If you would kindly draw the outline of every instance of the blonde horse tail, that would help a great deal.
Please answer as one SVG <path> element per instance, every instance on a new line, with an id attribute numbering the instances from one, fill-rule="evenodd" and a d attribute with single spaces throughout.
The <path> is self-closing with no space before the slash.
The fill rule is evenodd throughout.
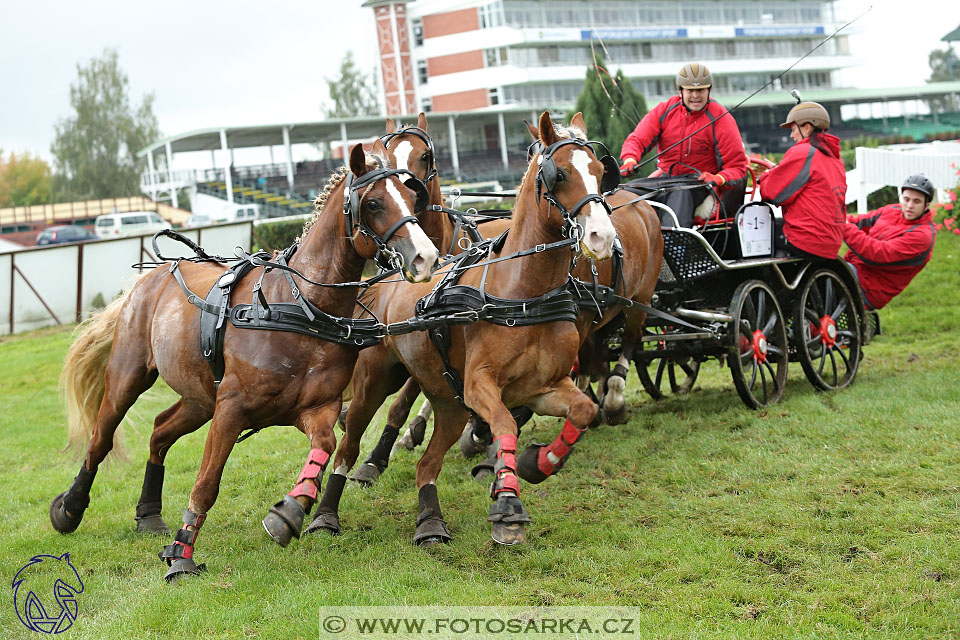
<path id="1" fill-rule="evenodd" d="M 59 379 L 59 393 L 68 421 L 68 448 L 85 451 L 92 437 L 101 403 L 105 394 L 105 372 L 114 341 L 114 336 L 121 310 L 127 296 L 125 291 L 120 297 L 79 325 L 75 333 L 77 336 L 67 353 L 64 367 Z M 123 457 L 122 443 L 115 440 L 114 451 L 118 456 Z"/>

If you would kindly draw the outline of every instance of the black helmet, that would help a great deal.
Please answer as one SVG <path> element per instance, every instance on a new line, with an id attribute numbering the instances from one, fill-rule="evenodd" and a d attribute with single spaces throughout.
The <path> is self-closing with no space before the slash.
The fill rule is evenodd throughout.
<path id="1" fill-rule="evenodd" d="M 934 192 L 934 185 L 923 173 L 912 175 L 905 180 L 901 188 L 901 191 L 908 188 L 920 192 L 924 194 L 928 203 L 933 200 Z"/>

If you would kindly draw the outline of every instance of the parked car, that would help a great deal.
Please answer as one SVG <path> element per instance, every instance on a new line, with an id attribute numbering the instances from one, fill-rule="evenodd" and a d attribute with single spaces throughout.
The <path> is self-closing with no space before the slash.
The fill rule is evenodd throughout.
<path id="1" fill-rule="evenodd" d="M 95 222 L 95 230 L 98 237 L 103 238 L 112 238 L 155 233 L 160 230 L 172 228 L 170 223 L 162 219 L 155 212 L 145 211 L 136 211 L 123 213 L 114 213 L 98 216 Z"/>
<path id="2" fill-rule="evenodd" d="M 184 225 L 187 228 L 203 227 L 213 225 L 215 222 L 210 216 L 201 214 L 193 214 L 188 217 Z"/>
<path id="3" fill-rule="evenodd" d="M 45 245 L 66 243 L 79 242 L 90 240 L 97 239 L 97 235 L 91 231 L 79 226 L 67 225 L 60 225 L 47 228 L 38 234 L 36 241 L 38 245 Z"/>

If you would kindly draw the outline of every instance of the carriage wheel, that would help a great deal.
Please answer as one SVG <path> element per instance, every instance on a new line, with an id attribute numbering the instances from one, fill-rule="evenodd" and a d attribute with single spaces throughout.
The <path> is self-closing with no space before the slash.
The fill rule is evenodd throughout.
<path id="1" fill-rule="evenodd" d="M 677 358 L 669 357 L 661 357 L 648 360 L 636 358 L 634 362 L 638 376 L 645 391 L 656 401 L 665 398 L 663 383 L 665 373 L 670 386 L 670 391 L 675 394 L 684 394 L 691 391 L 696 381 L 700 367 L 700 361 L 690 357 Z M 658 341 L 642 343 L 645 350 L 652 350 L 664 348 L 665 343 Z M 658 334 L 663 332 L 663 328 L 658 326 L 646 328 L 646 332 Z"/>
<path id="2" fill-rule="evenodd" d="M 822 269 L 812 274 L 801 288 L 792 318 L 793 340 L 796 354 L 808 379 L 815 388 L 822 390 L 841 389 L 851 384 L 856 376 L 860 359 L 861 337 L 859 319 L 853 298 L 848 288 L 836 273 L 828 269 Z"/>
<path id="3" fill-rule="evenodd" d="M 784 317 L 773 291 L 763 281 L 751 280 L 740 285 L 733 295 L 730 312 L 733 317 L 731 335 L 733 341 L 727 359 L 736 389 L 744 403 L 751 408 L 758 408 L 778 402 L 784 393 L 788 367 L 788 341 Z"/>

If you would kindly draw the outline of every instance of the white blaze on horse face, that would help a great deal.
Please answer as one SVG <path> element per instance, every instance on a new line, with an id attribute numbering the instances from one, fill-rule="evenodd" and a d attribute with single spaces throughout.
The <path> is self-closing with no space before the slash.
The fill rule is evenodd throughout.
<path id="1" fill-rule="evenodd" d="M 605 259 L 611 256 L 616 233 L 605 208 L 596 202 L 590 202 L 577 216 L 584 230 L 584 236 L 581 242 L 584 252 L 590 257 L 598 259 Z M 589 168 L 591 160 L 589 154 L 580 148 L 572 152 L 572 164 L 580 175 L 588 194 L 599 194 L 599 185 L 596 177 L 590 173 Z"/>
<path id="2" fill-rule="evenodd" d="M 406 265 L 406 269 L 414 276 L 414 281 L 419 282 L 429 279 L 439 256 L 437 249 L 417 223 L 408 222 L 402 226 L 407 230 L 414 252 L 415 258 L 412 264 Z M 395 180 L 386 180 L 386 191 L 394 200 L 403 217 L 412 216 L 411 212 L 400 192 L 395 185 Z"/>
<path id="3" fill-rule="evenodd" d="M 398 170 L 410 170 L 409 162 L 413 147 L 412 143 L 408 141 L 403 141 L 398 144 L 393 151 L 395 160 L 395 165 Z"/>

